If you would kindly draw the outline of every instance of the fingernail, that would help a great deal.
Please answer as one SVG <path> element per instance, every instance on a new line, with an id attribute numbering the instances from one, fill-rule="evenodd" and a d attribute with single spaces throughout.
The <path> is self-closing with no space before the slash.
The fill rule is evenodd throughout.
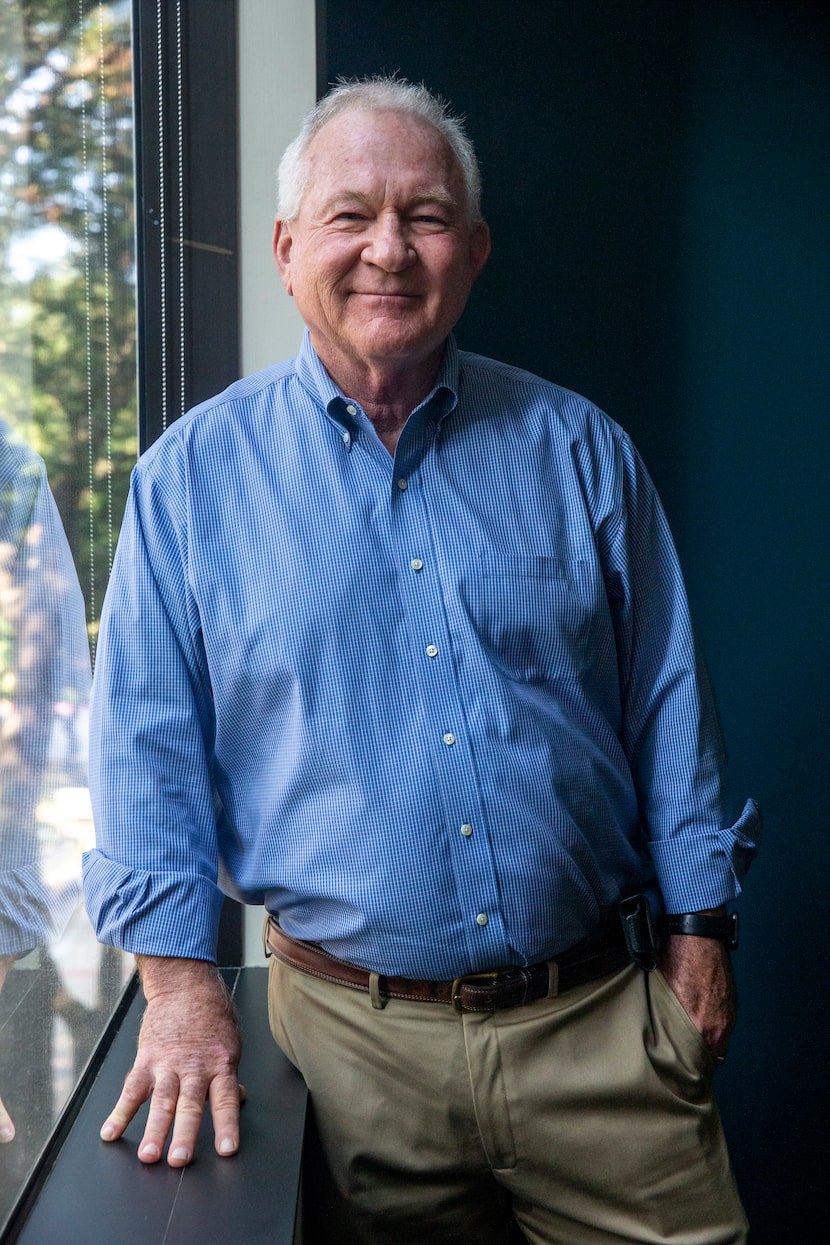
<path id="1" fill-rule="evenodd" d="M 237 1147 L 235 1141 L 227 1136 L 221 1141 L 219 1149 L 220 1154 L 229 1154 L 235 1152 Z"/>
<path id="2" fill-rule="evenodd" d="M 6 1143 L 11 1141 L 15 1135 L 14 1127 L 8 1124 L 0 1125 L 0 1143 Z"/>
<path id="3" fill-rule="evenodd" d="M 111 1141 L 115 1136 L 115 1127 L 108 1123 L 101 1128 L 100 1135 L 101 1139 L 105 1141 Z"/>
<path id="4" fill-rule="evenodd" d="M 141 1148 L 140 1153 L 141 1157 L 155 1159 L 159 1157 L 160 1153 L 158 1146 L 154 1143 L 148 1143 Z"/>
<path id="5" fill-rule="evenodd" d="M 178 1146 L 170 1155 L 171 1160 L 176 1161 L 186 1161 L 189 1156 L 187 1149 Z"/>

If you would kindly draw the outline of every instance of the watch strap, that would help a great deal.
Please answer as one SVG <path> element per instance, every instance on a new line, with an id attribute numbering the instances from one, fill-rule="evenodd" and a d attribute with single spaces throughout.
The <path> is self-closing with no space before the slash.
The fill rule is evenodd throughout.
<path id="1" fill-rule="evenodd" d="M 737 911 L 725 915 L 701 914 L 668 914 L 667 919 L 668 934 L 676 934 L 712 938 L 723 942 L 733 951 L 738 945 L 739 924 Z"/>

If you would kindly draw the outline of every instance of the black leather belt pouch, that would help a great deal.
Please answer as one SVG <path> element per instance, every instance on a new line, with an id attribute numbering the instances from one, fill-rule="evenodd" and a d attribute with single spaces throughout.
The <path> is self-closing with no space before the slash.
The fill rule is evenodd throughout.
<path id="1" fill-rule="evenodd" d="M 640 967 L 649 973 L 658 966 L 665 939 L 664 921 L 662 913 L 646 894 L 635 894 L 621 901 L 618 908 L 627 948 L 631 959 Z"/>

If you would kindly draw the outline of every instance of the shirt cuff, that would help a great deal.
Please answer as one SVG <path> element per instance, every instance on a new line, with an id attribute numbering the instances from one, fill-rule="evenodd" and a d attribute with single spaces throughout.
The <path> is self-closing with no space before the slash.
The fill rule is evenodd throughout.
<path id="1" fill-rule="evenodd" d="M 741 893 L 743 879 L 758 850 L 762 828 L 761 813 L 755 801 L 751 799 L 746 802 L 739 819 L 732 827 L 692 835 L 681 835 L 652 841 L 649 847 L 668 913 L 693 912 L 721 905 L 737 897 Z"/>
<path id="2" fill-rule="evenodd" d="M 111 859 L 98 849 L 83 854 L 84 890 L 87 912 L 99 940 L 136 955 L 200 959 L 215 962 L 218 925 L 224 896 L 216 883 L 201 876 L 174 872 L 152 872 L 131 868 Z"/>

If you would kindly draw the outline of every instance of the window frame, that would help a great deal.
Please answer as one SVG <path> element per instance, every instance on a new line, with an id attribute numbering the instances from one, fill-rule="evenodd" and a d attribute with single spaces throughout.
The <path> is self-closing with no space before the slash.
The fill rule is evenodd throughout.
<path id="1" fill-rule="evenodd" d="M 143 452 L 184 410 L 222 390 L 239 376 L 239 213 L 237 115 L 237 0 L 133 0 L 133 51 L 136 136 L 136 212 L 138 284 L 138 372 L 139 446 Z"/>

